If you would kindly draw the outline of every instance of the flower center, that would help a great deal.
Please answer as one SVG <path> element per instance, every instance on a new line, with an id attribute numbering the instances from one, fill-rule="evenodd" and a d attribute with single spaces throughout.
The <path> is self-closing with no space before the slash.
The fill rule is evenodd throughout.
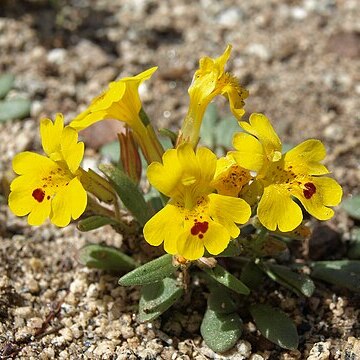
<path id="1" fill-rule="evenodd" d="M 44 200 L 45 194 L 45 192 L 40 188 L 36 188 L 38 189 L 35 189 L 32 193 L 33 198 L 40 203 Z"/>
<path id="2" fill-rule="evenodd" d="M 310 182 L 304 184 L 305 188 L 303 191 L 303 193 L 306 199 L 310 199 L 316 192 L 316 188 L 314 184 Z"/>
<path id="3" fill-rule="evenodd" d="M 68 186 L 73 177 L 70 172 L 59 164 L 52 169 L 47 173 L 43 174 L 41 178 L 41 182 L 39 187 L 33 190 L 32 195 L 37 202 L 42 203 L 44 199 L 49 200 L 62 188 Z"/>
<path id="4" fill-rule="evenodd" d="M 191 234 L 195 236 L 197 235 L 201 240 L 208 229 L 209 223 L 206 221 L 202 222 L 198 222 L 195 218 L 193 227 L 191 229 Z"/>
<path id="5" fill-rule="evenodd" d="M 241 168 L 237 165 L 231 165 L 228 170 L 225 171 L 216 178 L 212 183 L 212 184 L 220 194 L 224 195 L 237 196 L 240 191 L 246 183 L 247 184 L 251 179 L 250 172 Z"/>

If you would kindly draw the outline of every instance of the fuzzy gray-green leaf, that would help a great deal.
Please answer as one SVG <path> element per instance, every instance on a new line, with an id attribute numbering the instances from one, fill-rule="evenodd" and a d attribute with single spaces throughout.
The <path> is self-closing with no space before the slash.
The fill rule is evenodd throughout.
<path id="1" fill-rule="evenodd" d="M 258 329 L 267 339 L 283 348 L 291 350 L 297 349 L 299 340 L 296 328 L 293 322 L 288 318 L 286 314 L 278 309 L 275 309 L 267 305 L 261 304 L 257 304 L 250 307 L 250 311 Z"/>
<path id="2" fill-rule="evenodd" d="M 203 319 L 200 330 L 206 344 L 215 352 L 223 352 L 228 350 L 233 347 L 240 337 L 242 333 L 242 321 L 239 315 L 235 312 L 236 308 L 228 293 L 219 288 L 211 287 L 211 291 L 208 300 L 208 306 Z"/>
<path id="3" fill-rule="evenodd" d="M 360 195 L 357 195 L 346 199 L 342 202 L 342 206 L 349 215 L 350 216 L 355 219 L 360 220 Z"/>
<path id="4" fill-rule="evenodd" d="M 30 112 L 31 103 L 30 100 L 24 99 L 14 99 L 10 100 L 0 101 L 0 122 L 10 120 L 17 119 L 21 119 L 26 117 L 29 116 Z"/>
<path id="5" fill-rule="evenodd" d="M 269 276 L 274 280 L 284 286 L 288 288 L 298 295 L 302 294 L 308 297 L 311 297 L 315 289 L 315 286 L 312 280 L 307 276 L 303 274 L 296 273 L 290 270 L 288 267 L 274 264 L 268 264 L 268 269 L 272 272 L 272 276 Z"/>
<path id="6" fill-rule="evenodd" d="M 357 227 L 353 229 L 351 233 L 351 240 L 350 245 L 348 250 L 347 255 L 350 259 L 360 259 L 360 228 L 358 227 Z"/>
<path id="7" fill-rule="evenodd" d="M 171 275 L 177 269 L 172 263 L 172 255 L 166 254 L 141 266 L 120 278 L 118 283 L 123 286 L 128 286 L 150 284 L 158 282 Z"/>
<path id="8" fill-rule="evenodd" d="M 98 215 L 94 215 L 79 221 L 77 225 L 77 227 L 80 231 L 85 232 L 93 230 L 101 227 L 107 225 L 117 225 L 118 223 L 114 220 L 110 218 L 103 216 Z"/>
<path id="9" fill-rule="evenodd" d="M 123 171 L 116 167 L 112 165 L 108 164 L 101 164 L 99 168 L 107 177 L 110 181 L 121 200 L 125 206 L 139 222 L 141 226 L 144 226 L 147 221 L 151 218 L 152 214 L 150 209 L 138 187 Z"/>
<path id="10" fill-rule="evenodd" d="M 210 277 L 219 283 L 236 292 L 239 294 L 247 295 L 250 293 L 250 289 L 243 283 L 238 279 L 219 265 L 217 265 L 213 268 L 203 268 L 202 270 L 206 272 Z"/>
<path id="11" fill-rule="evenodd" d="M 0 99 L 2 99 L 6 96 L 13 86 L 15 78 L 13 74 L 7 73 L 0 76 Z"/>
<path id="12" fill-rule="evenodd" d="M 215 132 L 216 134 L 216 123 L 218 119 L 218 115 L 216 105 L 214 104 L 209 104 L 204 114 L 202 124 L 200 136 L 201 138 L 200 140 L 201 144 L 207 147 L 212 148 L 216 145 Z"/>
<path id="13" fill-rule="evenodd" d="M 181 297 L 183 293 L 183 289 L 176 280 L 177 279 L 167 277 L 162 280 L 156 283 L 144 285 L 141 290 L 141 297 L 139 303 L 139 321 L 142 322 L 151 321 L 159 316 L 169 308 Z"/>
<path id="14" fill-rule="evenodd" d="M 232 147 L 232 142 L 233 136 L 236 132 L 240 132 L 244 130 L 240 127 L 236 118 L 232 116 L 231 116 L 221 119 L 221 120 L 217 125 L 215 135 L 216 145 L 224 148 L 228 150 Z"/>
<path id="15" fill-rule="evenodd" d="M 88 267 L 117 272 L 121 273 L 130 271 L 134 269 L 138 264 L 130 257 L 123 253 L 119 250 L 115 248 L 108 246 L 96 244 L 87 244 L 79 250 L 79 254 L 78 258 L 80 263 Z"/>
<path id="16" fill-rule="evenodd" d="M 100 149 L 100 154 L 115 164 L 119 164 L 120 156 L 120 148 L 119 141 L 114 141 L 103 145 Z"/>
<path id="17" fill-rule="evenodd" d="M 263 283 L 263 280 L 265 276 L 263 272 L 254 262 L 250 261 L 242 268 L 240 279 L 240 280 L 250 288 L 252 289 L 256 289 L 257 287 Z"/>
<path id="18" fill-rule="evenodd" d="M 360 292 L 360 260 L 337 260 L 335 261 L 323 261 L 315 262 L 311 264 L 312 269 L 311 276 L 317 279 L 325 281 L 338 286 L 345 287 L 355 292 Z"/>

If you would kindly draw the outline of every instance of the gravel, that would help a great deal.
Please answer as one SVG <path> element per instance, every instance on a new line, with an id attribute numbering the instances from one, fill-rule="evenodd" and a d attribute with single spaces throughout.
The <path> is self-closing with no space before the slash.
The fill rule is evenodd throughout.
<path id="1" fill-rule="evenodd" d="M 187 90 L 199 58 L 204 55 L 219 56 L 228 42 L 233 44 L 233 52 L 228 67 L 251 92 L 246 104 L 247 113 L 264 112 L 273 122 L 285 143 L 294 144 L 311 137 L 324 141 L 329 153 L 326 163 L 343 186 L 345 196 L 359 193 L 360 172 L 359 113 L 360 65 L 359 26 L 360 8 L 357 0 L 337 1 L 328 0 L 278 1 L 254 0 L 250 2 L 203 0 L 197 2 L 182 0 L 149 0 L 116 2 L 108 0 L 61 0 L 50 2 L 39 0 L 20 0 L 16 2 L 6 1 L 0 10 L 0 72 L 10 72 L 16 75 L 15 86 L 8 97 L 22 96 L 32 100 L 31 117 L 21 121 L 0 123 L 0 170 L 2 177 L 2 194 L 6 196 L 6 185 L 12 177 L 11 160 L 18 151 L 40 151 L 38 128 L 39 119 L 62 111 L 69 122 L 110 82 L 119 77 L 133 75 L 155 65 L 160 69 L 140 90 L 146 111 L 158 126 L 176 130 L 186 113 L 188 103 Z M 139 292 L 137 288 L 122 288 L 117 285 L 118 277 L 82 267 L 76 260 L 79 247 L 88 242 L 99 242 L 134 250 L 137 257 L 143 260 L 149 248 L 139 239 L 125 239 L 110 228 L 81 235 L 73 225 L 60 230 L 48 224 L 35 228 L 28 227 L 25 220 L 16 218 L 9 212 L 5 201 L 0 202 L 0 353 L 19 359 L 250 359 L 360 359 L 359 296 L 318 283 L 314 296 L 307 300 L 295 297 L 283 288 L 266 282 L 261 291 L 252 295 L 252 301 L 265 302 L 280 307 L 297 323 L 301 344 L 296 351 L 282 350 L 261 336 L 250 318 L 244 315 L 244 337 L 226 354 L 215 354 L 202 341 L 199 330 L 205 304 L 204 289 L 196 286 L 192 304 L 179 304 L 152 324 L 139 324 L 136 317 Z M 329 226 L 336 231 L 336 243 L 342 242 L 356 224 L 339 208 Z M 321 245 L 314 257 L 339 256 L 342 246 L 332 247 L 333 242 Z M 97 156 L 96 130 L 83 138 L 88 139 L 86 157 L 90 159 Z M 114 127 L 101 125 L 106 141 L 114 138 Z M 223 100 L 218 100 L 220 114 L 227 114 Z"/>

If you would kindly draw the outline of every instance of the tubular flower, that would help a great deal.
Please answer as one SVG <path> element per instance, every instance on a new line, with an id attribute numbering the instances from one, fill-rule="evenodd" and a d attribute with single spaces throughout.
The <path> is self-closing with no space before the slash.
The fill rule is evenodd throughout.
<path id="1" fill-rule="evenodd" d="M 244 102 L 248 95 L 248 91 L 241 87 L 236 78 L 224 70 L 225 66 L 230 56 L 232 46 L 228 45 L 223 54 L 217 59 L 206 57 L 201 58 L 199 62 L 199 69 L 195 72 L 192 84 L 189 89 L 190 103 L 187 115 L 185 119 L 179 136 L 178 143 L 189 142 L 195 147 L 198 141 L 202 119 L 207 106 L 217 95 L 224 95 L 229 101 L 231 111 L 237 119 L 240 119 L 245 112 L 243 108 Z"/>
<path id="2" fill-rule="evenodd" d="M 240 124 L 248 133 L 239 133 L 234 136 L 233 144 L 236 150 L 232 154 L 237 163 L 246 169 L 256 171 L 258 174 L 255 181 L 259 183 L 263 191 L 257 209 L 258 218 L 263 225 L 270 230 L 274 231 L 278 228 L 281 232 L 293 231 L 301 222 L 303 217 L 301 208 L 292 198 L 298 199 L 309 213 L 320 220 L 329 220 L 335 212 L 328 206 L 335 206 L 340 203 L 342 195 L 342 188 L 334 179 L 323 176 L 329 173 L 326 167 L 320 163 L 325 157 L 326 153 L 324 145 L 318 140 L 310 139 L 300 144 L 281 156 L 281 143 L 268 119 L 263 114 L 251 114 L 250 123 L 240 122 Z"/>
<path id="3" fill-rule="evenodd" d="M 78 135 L 75 129 L 68 126 L 64 127 L 64 123 L 62 114 L 57 114 L 54 124 L 50 119 L 42 119 L 40 126 L 40 131 L 42 139 L 42 146 L 47 156 L 40 155 L 32 152 L 23 152 L 16 155 L 13 160 L 13 170 L 20 176 L 14 179 L 10 187 L 9 206 L 13 213 L 18 216 L 28 215 L 28 224 L 33 225 L 41 225 L 48 216 L 53 224 L 62 227 L 67 226 L 72 218 L 77 219 L 85 210 L 87 203 L 87 195 L 79 179 L 78 169 L 84 153 L 84 144 L 78 141 Z"/>
<path id="4" fill-rule="evenodd" d="M 227 155 L 226 157 L 222 157 L 217 160 L 216 172 L 212 184 L 217 191 L 218 194 L 237 197 L 244 186 L 248 184 L 252 177 L 251 176 L 249 170 L 244 169 L 239 166 L 231 155 Z"/>
<path id="5" fill-rule="evenodd" d="M 79 131 L 80 131 L 99 121 L 106 119 L 115 119 L 124 122 L 133 129 L 136 139 L 141 147 L 144 154 L 149 163 L 156 160 L 160 161 L 163 150 L 155 135 L 151 126 L 142 109 L 142 104 L 139 96 L 138 89 L 140 85 L 143 81 L 148 80 L 157 69 L 157 67 L 153 67 L 133 77 L 126 77 L 109 84 L 109 88 L 100 95 L 94 98 L 88 108 L 77 116 L 69 125 Z"/>
<path id="6" fill-rule="evenodd" d="M 222 252 L 228 245 L 230 239 L 238 236 L 240 231 L 236 223 L 242 224 L 248 221 L 251 214 L 249 205 L 242 199 L 212 193 L 214 189 L 211 184 L 215 173 L 216 165 L 216 156 L 209 149 L 199 148 L 195 153 L 190 143 L 181 144 L 177 149 L 167 150 L 163 156 L 163 163 L 153 162 L 148 168 L 147 175 L 151 184 L 161 192 L 170 197 L 169 203 L 146 223 L 144 229 L 144 237 L 149 244 L 157 246 L 164 242 L 164 248 L 167 253 L 180 255 L 189 260 L 195 260 L 203 256 L 205 249 L 211 254 L 216 255 Z"/>

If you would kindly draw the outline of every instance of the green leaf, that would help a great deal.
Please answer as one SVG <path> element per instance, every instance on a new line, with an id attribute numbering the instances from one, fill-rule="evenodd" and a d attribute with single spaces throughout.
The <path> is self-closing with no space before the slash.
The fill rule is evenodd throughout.
<path id="1" fill-rule="evenodd" d="M 360 259 L 360 228 L 357 227 L 357 228 L 352 229 L 351 234 L 351 239 L 349 248 L 347 254 L 350 259 Z"/>
<path id="2" fill-rule="evenodd" d="M 250 289 L 243 283 L 238 279 L 219 265 L 217 265 L 213 268 L 202 268 L 203 271 L 207 273 L 210 277 L 219 283 L 234 291 L 239 294 L 246 295 L 250 294 Z"/>
<path id="3" fill-rule="evenodd" d="M 231 116 L 221 119 L 221 121 L 217 124 L 216 128 L 215 137 L 216 145 L 222 147 L 226 150 L 232 148 L 232 142 L 233 136 L 236 132 L 240 132 L 244 131 L 240 127 L 235 117 Z M 224 153 L 226 152 L 225 150 Z"/>
<path id="4" fill-rule="evenodd" d="M 78 222 L 77 227 L 80 231 L 85 232 L 93 230 L 101 227 L 107 225 L 118 225 L 117 221 L 114 220 L 108 217 L 95 215 L 96 216 L 91 216 Z"/>
<path id="5" fill-rule="evenodd" d="M 250 307 L 250 311 L 258 329 L 264 337 L 283 348 L 291 350 L 297 349 L 299 340 L 296 328 L 294 324 L 285 313 L 279 310 L 263 304 L 257 304 Z"/>
<path id="6" fill-rule="evenodd" d="M 21 119 L 26 117 L 29 116 L 30 112 L 31 104 L 30 100 L 24 99 L 11 99 L 13 100 L 0 101 L 0 122 L 16 119 Z"/>
<path id="7" fill-rule="evenodd" d="M 303 294 L 304 296 L 311 297 L 315 289 L 315 286 L 313 282 L 308 276 L 291 271 L 288 267 L 274 264 L 267 264 L 264 270 L 270 278 L 294 292 L 295 294 L 299 295 Z"/>
<path id="8" fill-rule="evenodd" d="M 318 279 L 328 282 L 335 285 L 347 288 L 355 292 L 360 292 L 360 260 L 338 260 L 336 261 L 325 261 L 313 262 L 311 265 L 312 269 L 311 276 Z"/>
<path id="9" fill-rule="evenodd" d="M 183 293 L 183 289 L 176 280 L 172 278 L 167 277 L 162 280 L 158 282 L 150 284 L 144 285 L 141 290 L 141 297 L 139 303 L 139 313 L 138 318 L 140 322 L 145 322 L 154 320 L 169 308 L 181 297 Z"/>
<path id="10" fill-rule="evenodd" d="M 119 141 L 114 141 L 104 145 L 100 148 L 100 154 L 105 157 L 110 161 L 115 164 L 119 164 L 120 156 L 120 148 Z"/>
<path id="11" fill-rule="evenodd" d="M 294 146 L 293 144 L 285 143 L 283 143 L 282 146 L 282 154 L 284 154 L 292 149 Z"/>
<path id="12" fill-rule="evenodd" d="M 116 248 L 104 245 L 94 244 L 87 244 L 79 250 L 79 262 L 84 265 L 90 268 L 94 268 L 122 273 L 130 271 L 134 269 L 138 265 L 133 259 L 122 252 Z"/>
<path id="13" fill-rule="evenodd" d="M 165 137 L 165 139 L 160 139 L 161 143 L 164 148 L 165 149 L 169 149 L 175 146 L 177 139 L 177 134 L 169 129 L 165 128 L 161 128 L 163 129 L 159 129 L 159 134 Z"/>
<path id="14" fill-rule="evenodd" d="M 350 216 L 355 219 L 360 220 L 360 195 L 357 195 L 346 199 L 342 202 L 342 206 L 349 215 Z"/>
<path id="15" fill-rule="evenodd" d="M 100 164 L 99 168 L 107 177 L 110 181 L 121 200 L 125 206 L 139 222 L 141 226 L 144 226 L 147 221 L 151 218 L 152 214 L 151 210 L 145 200 L 143 195 L 140 191 L 138 187 L 123 171 L 116 167 L 112 165 L 108 164 Z"/>
<path id="16" fill-rule="evenodd" d="M 200 329 L 201 334 L 205 342 L 213 351 L 221 353 L 227 351 L 235 345 L 242 333 L 243 324 L 241 318 L 235 311 L 235 306 L 230 298 L 228 293 L 219 288 L 215 289 L 213 288 L 208 299 L 208 306 L 203 319 Z"/>
<path id="17" fill-rule="evenodd" d="M 0 76 L 0 99 L 2 99 L 6 96 L 13 86 L 15 78 L 13 74 L 7 73 Z"/>
<path id="18" fill-rule="evenodd" d="M 218 313 L 223 314 L 229 314 L 235 312 L 236 312 L 236 307 L 233 300 L 231 298 L 229 293 L 222 287 L 221 287 L 215 283 L 213 284 L 208 284 L 210 289 L 210 294 L 208 298 L 208 307 L 212 310 Z"/>
<path id="19" fill-rule="evenodd" d="M 216 123 L 218 119 L 218 114 L 217 109 L 215 104 L 211 103 L 212 104 L 209 104 L 204 114 L 201 128 L 201 132 L 200 134 L 201 138 L 200 141 L 202 145 L 210 148 L 214 148 L 216 144 L 215 136 L 216 128 Z"/>
<path id="20" fill-rule="evenodd" d="M 150 284 L 160 281 L 174 273 L 177 267 L 172 264 L 172 255 L 166 254 L 141 266 L 120 278 L 118 283 L 123 286 L 128 286 Z"/>
<path id="21" fill-rule="evenodd" d="M 159 211 L 164 207 L 164 203 L 158 190 L 153 187 L 151 187 L 149 191 L 145 194 L 144 193 L 144 197 L 146 201 L 155 213 Z"/>
<path id="22" fill-rule="evenodd" d="M 254 289 L 258 288 L 263 282 L 263 280 L 265 276 L 262 270 L 253 262 L 249 261 L 243 268 L 241 273 L 240 280 L 249 287 L 249 288 Z"/>

